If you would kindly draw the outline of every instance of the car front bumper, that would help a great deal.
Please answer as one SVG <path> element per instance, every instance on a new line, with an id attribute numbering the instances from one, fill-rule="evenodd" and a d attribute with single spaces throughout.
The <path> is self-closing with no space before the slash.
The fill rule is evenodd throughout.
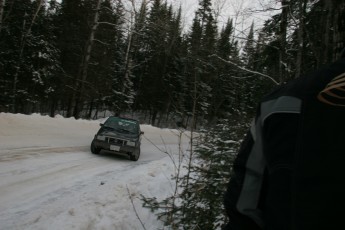
<path id="1" fill-rule="evenodd" d="M 104 150 L 116 152 L 123 153 L 134 153 L 138 148 L 135 146 L 122 145 L 112 144 L 105 141 L 99 140 L 95 138 L 93 141 L 96 148 L 104 149 Z"/>

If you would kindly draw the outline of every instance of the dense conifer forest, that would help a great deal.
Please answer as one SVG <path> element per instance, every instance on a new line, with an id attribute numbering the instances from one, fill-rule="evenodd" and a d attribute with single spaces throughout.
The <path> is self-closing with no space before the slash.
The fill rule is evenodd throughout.
<path id="1" fill-rule="evenodd" d="M 100 111 L 108 110 L 116 114 L 127 112 L 144 114 L 147 122 L 159 126 L 169 119 L 177 119 L 184 124 L 191 125 L 191 116 L 195 115 L 194 123 L 212 124 L 219 119 L 243 116 L 240 114 L 253 114 L 257 101 L 277 84 L 285 82 L 335 59 L 337 52 L 336 42 L 344 34 L 334 34 L 334 27 L 344 27 L 344 1 L 327 1 L 289 0 L 277 1 L 275 7 L 282 8 L 273 17 L 268 19 L 260 29 L 253 24 L 243 37 L 235 36 L 233 19 L 229 18 L 225 24 L 220 25 L 215 15 L 211 0 L 200 0 L 189 29 L 182 29 L 181 10 L 162 0 L 142 0 L 139 7 L 128 7 L 123 0 L 0 0 L 0 111 L 29 114 L 36 112 L 53 116 L 58 112 L 66 117 L 85 118 L 95 118 Z"/>

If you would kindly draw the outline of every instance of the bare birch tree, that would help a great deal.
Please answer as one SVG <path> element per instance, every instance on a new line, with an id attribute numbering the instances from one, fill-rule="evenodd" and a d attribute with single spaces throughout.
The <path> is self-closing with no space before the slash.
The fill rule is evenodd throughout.
<path id="1" fill-rule="evenodd" d="M 80 108 L 81 110 L 83 102 L 82 100 L 85 84 L 87 78 L 88 70 L 88 66 L 94 41 L 95 33 L 99 24 L 98 25 L 99 17 L 99 13 L 101 5 L 102 0 L 97 0 L 97 3 L 93 20 L 88 40 L 87 40 L 84 52 L 84 55 L 82 56 L 82 60 L 81 64 L 79 68 L 79 81 L 77 81 L 77 97 L 75 103 L 74 117 L 79 119 Z"/>

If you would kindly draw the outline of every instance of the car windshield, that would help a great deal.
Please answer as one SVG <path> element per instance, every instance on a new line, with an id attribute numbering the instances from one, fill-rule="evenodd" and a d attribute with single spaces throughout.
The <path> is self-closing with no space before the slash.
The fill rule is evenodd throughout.
<path id="1" fill-rule="evenodd" d="M 115 117 L 109 117 L 104 124 L 104 127 L 112 128 L 113 129 L 120 132 L 127 133 L 138 133 L 138 122 L 133 120 L 129 120 L 121 118 Z"/>

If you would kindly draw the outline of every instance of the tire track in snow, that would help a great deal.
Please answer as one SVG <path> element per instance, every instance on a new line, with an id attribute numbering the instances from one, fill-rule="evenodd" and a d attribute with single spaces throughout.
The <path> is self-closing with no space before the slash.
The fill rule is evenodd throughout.
<path id="1" fill-rule="evenodd" d="M 133 167 L 132 162 L 120 158 L 115 161 L 109 156 L 96 156 L 88 152 L 70 152 L 72 151 L 85 149 L 85 147 L 68 147 L 66 148 L 46 148 L 24 149 L 16 150 L 17 153 L 21 151 L 24 155 L 32 153 L 39 154 L 39 157 L 26 158 L 19 160 L 17 159 L 18 163 L 17 167 L 13 167 L 13 162 L 5 161 L 1 163 L 0 175 L 2 179 L 0 183 L 0 210 L 7 210 L 11 208 L 15 211 L 17 207 L 32 203 L 32 200 L 37 200 L 37 202 L 43 202 L 47 194 L 50 200 L 56 192 L 56 197 L 60 196 L 62 191 L 67 191 L 80 182 L 85 183 L 100 174 L 117 173 L 114 171 L 124 171 Z M 11 166 L 6 171 L 6 164 Z M 41 153 L 53 153 L 51 154 L 43 154 Z M 69 152 L 63 152 L 64 150 Z"/>
<path id="2" fill-rule="evenodd" d="M 37 155 L 48 153 L 57 153 L 72 152 L 81 151 L 86 152 L 89 148 L 89 146 L 83 146 L 63 147 L 53 147 L 43 146 L 39 147 L 33 146 L 34 147 L 16 148 L 1 150 L 0 157 L 0 162 L 6 161 L 10 161 L 29 158 L 31 157 L 35 157 Z"/>

